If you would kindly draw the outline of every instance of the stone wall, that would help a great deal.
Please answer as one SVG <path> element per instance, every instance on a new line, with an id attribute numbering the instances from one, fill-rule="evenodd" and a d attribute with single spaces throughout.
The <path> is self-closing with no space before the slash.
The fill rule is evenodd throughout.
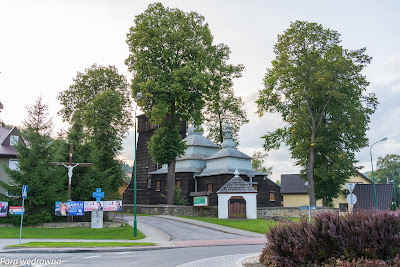
<path id="1" fill-rule="evenodd" d="M 170 205 L 172 206 L 164 205 L 137 205 L 137 214 L 158 215 L 163 215 L 186 216 L 200 216 L 200 208 L 198 207 Z M 217 207 L 203 207 L 202 210 L 202 216 L 207 217 L 218 217 L 218 211 Z M 132 213 L 133 215 L 134 209 L 134 205 L 124 205 L 123 210 L 124 213 Z"/>
<path id="2" fill-rule="evenodd" d="M 267 219 L 273 217 L 280 217 L 284 218 L 291 217 L 307 217 L 310 211 L 306 210 L 302 210 L 301 211 L 299 207 L 284 207 L 276 208 L 268 207 L 264 207 L 262 208 L 258 208 L 257 211 L 257 217 L 260 218 L 265 218 Z M 317 209 L 313 210 L 311 210 L 311 216 L 312 216 L 317 213 L 322 212 L 339 212 L 338 209 L 334 208 L 323 208 L 317 207 Z"/>
<path id="3" fill-rule="evenodd" d="M 190 216 L 200 216 L 200 207 L 184 206 L 152 205 L 137 205 L 137 214 L 158 215 Z M 257 209 L 257 218 L 284 217 L 297 217 L 308 216 L 308 210 L 301 210 L 295 207 L 291 208 L 277 207 L 262 207 Z M 214 206 L 210 207 L 203 208 L 202 216 L 207 217 L 218 217 L 218 208 Z M 311 213 L 312 216 L 319 212 L 338 212 L 338 209 L 334 208 L 317 208 L 316 210 L 312 210 Z M 124 205 L 124 213 L 134 213 L 134 205 Z"/>

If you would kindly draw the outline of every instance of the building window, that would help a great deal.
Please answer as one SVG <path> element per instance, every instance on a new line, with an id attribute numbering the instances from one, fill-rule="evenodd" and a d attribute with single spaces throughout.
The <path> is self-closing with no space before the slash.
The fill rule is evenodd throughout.
<path id="1" fill-rule="evenodd" d="M 257 192 L 258 190 L 258 185 L 257 184 L 253 184 L 252 186 Z"/>
<path id="2" fill-rule="evenodd" d="M 270 192 L 269 194 L 269 198 L 271 202 L 275 202 L 275 192 Z"/>
<path id="3" fill-rule="evenodd" d="M 17 136 L 11 135 L 10 138 L 10 145 L 12 146 L 16 146 L 18 145 L 18 141 L 19 137 Z"/>
<path id="4" fill-rule="evenodd" d="M 207 186 L 207 191 L 209 192 L 213 192 L 213 184 L 212 183 L 208 183 Z"/>
<path id="5" fill-rule="evenodd" d="M 342 212 L 347 212 L 348 210 L 348 203 L 339 203 L 339 211 Z"/>
<path id="6" fill-rule="evenodd" d="M 161 185 L 161 181 L 160 180 L 156 180 L 156 191 L 160 191 Z"/>
<path id="7" fill-rule="evenodd" d="M 9 165 L 8 167 L 12 170 L 19 170 L 19 163 L 17 159 L 9 159 Z"/>
<path id="8" fill-rule="evenodd" d="M 176 180 L 176 187 L 181 188 L 181 180 Z"/>
<path id="9" fill-rule="evenodd" d="M 151 178 L 147 179 L 147 188 L 150 189 L 151 187 L 151 179 L 149 179 Z"/>

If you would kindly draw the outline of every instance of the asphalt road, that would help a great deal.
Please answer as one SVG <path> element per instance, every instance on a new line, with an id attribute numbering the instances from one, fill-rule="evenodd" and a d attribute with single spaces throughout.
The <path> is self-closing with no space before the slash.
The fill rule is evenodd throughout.
<path id="1" fill-rule="evenodd" d="M 181 222 L 157 217 L 149 216 L 137 216 L 137 221 L 141 222 L 159 229 L 167 234 L 171 237 L 171 241 L 196 240 L 205 240 L 226 239 L 230 239 L 247 238 L 243 236 L 222 232 L 202 227 Z M 127 215 L 123 215 L 123 220 L 133 220 L 133 216 Z"/>
<path id="2" fill-rule="evenodd" d="M 237 246 L 217 246 L 162 249 L 143 251 L 119 252 L 74 253 L 69 253 L 31 254 L 0 253 L 0 261 L 0 266 L 16 266 L 17 265 L 4 264 L 7 260 L 9 262 L 14 261 L 20 265 L 22 260 L 36 260 L 36 264 L 28 266 L 69 266 L 73 267 L 86 266 L 106 267 L 113 266 L 124 267 L 122 266 L 170 267 L 184 265 L 180 267 L 204 267 L 213 266 L 224 267 L 233 266 L 234 262 L 244 256 L 261 252 L 263 245 L 239 245 Z M 57 261 L 62 263 L 59 265 L 50 265 L 43 262 L 44 259 Z M 1 263 L 3 261 L 3 265 Z"/>

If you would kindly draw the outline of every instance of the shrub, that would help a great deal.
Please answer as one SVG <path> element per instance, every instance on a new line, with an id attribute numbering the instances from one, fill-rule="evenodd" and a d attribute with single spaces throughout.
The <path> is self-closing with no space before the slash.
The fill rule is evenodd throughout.
<path id="1" fill-rule="evenodd" d="M 312 224 L 303 219 L 299 223 L 283 224 L 270 228 L 270 232 L 266 234 L 268 242 L 266 248 L 263 249 L 260 261 L 266 265 L 281 266 L 297 266 L 315 264 L 316 266 L 337 259 L 350 260 L 357 259 L 380 260 L 392 260 L 400 251 L 400 218 L 397 213 L 386 211 L 361 211 L 347 216 L 342 216 L 332 213 L 321 213 L 316 215 Z M 354 266 L 352 265 L 337 265 L 340 266 Z"/>

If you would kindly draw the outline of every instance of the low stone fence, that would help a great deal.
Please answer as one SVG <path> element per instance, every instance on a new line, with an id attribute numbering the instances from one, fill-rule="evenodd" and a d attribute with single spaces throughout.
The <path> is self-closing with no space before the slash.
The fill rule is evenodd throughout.
<path id="1" fill-rule="evenodd" d="M 165 205 L 137 205 L 137 214 L 160 215 L 190 216 L 200 216 L 200 208 L 198 207 L 187 206 Z M 297 217 L 308 216 L 308 210 L 301 210 L 297 207 L 290 208 L 278 207 L 261 207 L 257 209 L 257 218 L 283 217 Z M 202 211 L 202 216 L 207 217 L 218 217 L 218 207 L 212 206 L 214 207 L 204 207 Z M 319 212 L 324 212 L 328 211 L 333 212 L 338 212 L 338 209 L 332 208 L 321 208 L 317 207 L 317 209 L 310 212 L 312 216 Z M 124 205 L 123 209 L 124 213 L 134 213 L 134 205 Z"/>
<path id="2" fill-rule="evenodd" d="M 267 219 L 273 217 L 279 217 L 283 218 L 292 217 L 307 217 L 310 211 L 306 210 L 302 210 L 301 211 L 299 207 L 262 207 L 257 209 L 257 217 L 260 218 L 265 218 Z M 318 206 L 315 210 L 311 210 L 311 216 L 313 216 L 317 213 L 322 212 L 335 212 L 335 213 L 339 212 L 337 208 L 319 207 Z"/>
<path id="3" fill-rule="evenodd" d="M 200 211 L 204 217 L 218 217 L 218 207 L 203 207 L 201 212 L 199 207 L 186 206 L 170 205 L 137 205 L 137 214 L 160 215 L 186 216 L 200 216 Z M 134 209 L 134 205 L 123 205 L 123 213 L 132 213 L 133 215 Z"/>

